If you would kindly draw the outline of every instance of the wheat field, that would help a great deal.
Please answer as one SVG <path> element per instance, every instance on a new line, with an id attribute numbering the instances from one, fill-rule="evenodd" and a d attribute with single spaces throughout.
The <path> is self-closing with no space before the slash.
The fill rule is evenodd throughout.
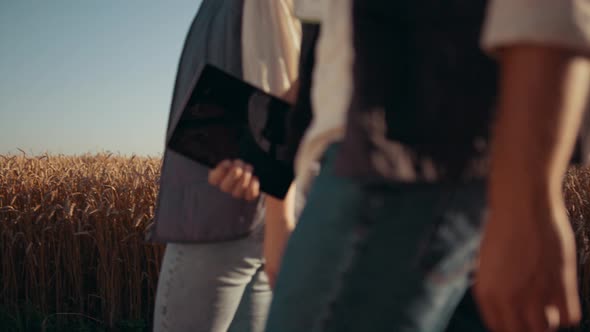
<path id="1" fill-rule="evenodd" d="M 159 178 L 160 158 L 126 157 L 104 154 L 73 156 L 50 155 L 30 156 L 23 155 L 0 155 L 0 331 L 144 331 L 149 329 L 163 246 L 145 242 L 145 235 L 152 223 Z M 586 313 L 590 297 L 590 265 L 587 258 L 590 253 L 590 168 L 572 168 L 565 177 L 564 190 L 567 207 L 576 234 L 579 256 L 581 293 Z"/>
<path id="2" fill-rule="evenodd" d="M 158 185 L 160 158 L 123 157 L 106 154 L 75 156 L 0 156 L 0 287 L 0 330 L 41 331 L 72 329 L 83 331 L 118 330 L 138 331 L 146 329 L 149 324 L 163 247 L 144 242 L 145 234 L 153 219 Z"/>
<path id="3" fill-rule="evenodd" d="M 582 326 L 578 331 L 590 331 L 590 167 L 573 167 L 567 172 L 564 182 L 564 194 L 566 206 L 576 239 L 578 259 L 578 272 L 580 296 L 583 308 L 583 319 Z"/>

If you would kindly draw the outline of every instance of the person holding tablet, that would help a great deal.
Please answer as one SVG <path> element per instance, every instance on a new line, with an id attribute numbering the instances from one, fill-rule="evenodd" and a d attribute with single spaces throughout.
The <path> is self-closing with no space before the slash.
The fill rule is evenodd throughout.
<path id="1" fill-rule="evenodd" d="M 167 243 L 161 270 L 155 306 L 154 331 L 192 331 L 215 332 L 236 331 L 259 332 L 263 330 L 272 294 L 266 273 L 263 255 L 265 198 L 252 195 L 249 201 L 235 198 L 210 185 L 207 180 L 208 168 L 167 149 L 163 160 L 155 221 L 150 240 Z M 204 0 L 188 32 L 179 64 L 170 112 L 166 142 L 170 136 L 187 104 L 202 69 L 209 63 L 272 94 L 289 98 L 289 91 L 296 80 L 301 34 L 300 22 L 292 16 L 292 0 Z M 272 243 L 277 242 L 267 238 Z"/>

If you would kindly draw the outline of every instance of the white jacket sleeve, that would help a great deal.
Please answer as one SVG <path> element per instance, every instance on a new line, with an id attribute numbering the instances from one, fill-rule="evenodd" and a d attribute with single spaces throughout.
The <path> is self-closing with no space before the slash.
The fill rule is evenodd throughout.
<path id="1" fill-rule="evenodd" d="M 279 96 L 286 91 L 297 78 L 301 36 L 301 23 L 293 14 L 293 0 L 245 0 L 242 21 L 242 58 L 244 79 L 267 92 Z"/>

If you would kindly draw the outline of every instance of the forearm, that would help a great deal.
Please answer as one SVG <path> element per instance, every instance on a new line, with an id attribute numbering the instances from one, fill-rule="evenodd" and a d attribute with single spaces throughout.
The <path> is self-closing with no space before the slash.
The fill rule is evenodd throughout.
<path id="1" fill-rule="evenodd" d="M 271 196 L 266 196 L 265 229 L 265 248 L 268 250 L 282 250 L 284 243 L 288 238 L 295 226 L 295 185 L 292 186 L 284 199 L 280 200 Z"/>
<path id="2" fill-rule="evenodd" d="M 284 200 L 279 200 L 267 195 L 266 208 L 265 232 L 264 245 L 265 271 L 269 279 L 269 282 L 273 288 L 278 274 L 284 250 L 291 234 L 295 226 L 295 218 L 294 214 L 295 204 L 295 187 L 293 184 Z"/>
<path id="3" fill-rule="evenodd" d="M 511 193 L 522 199 L 539 194 L 557 194 L 561 192 L 561 182 L 570 159 L 585 108 L 589 88 L 590 66 L 587 58 L 577 57 L 564 50 L 537 47 L 519 46 L 505 49 L 501 55 L 501 77 L 498 116 L 493 130 L 492 155 L 492 168 L 490 178 L 490 199 L 492 205 L 500 200 L 510 199 Z"/>

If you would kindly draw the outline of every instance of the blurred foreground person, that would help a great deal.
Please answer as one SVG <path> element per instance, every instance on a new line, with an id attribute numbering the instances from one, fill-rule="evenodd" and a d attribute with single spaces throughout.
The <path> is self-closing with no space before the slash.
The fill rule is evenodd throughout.
<path id="1" fill-rule="evenodd" d="M 337 153 L 337 174 L 357 182 L 358 194 L 339 206 L 354 207 L 346 214 L 357 222 L 357 247 L 324 322 L 318 331 L 444 331 L 453 315 L 466 317 L 453 327 L 455 331 L 556 331 L 559 327 L 577 324 L 581 316 L 576 277 L 576 250 L 561 191 L 562 180 L 569 162 L 587 156 L 588 140 L 581 140 L 574 150 L 587 102 L 590 76 L 590 1 L 514 0 L 424 2 L 371 0 L 355 0 L 353 9 L 354 89 L 346 136 Z M 456 307 L 471 283 L 470 274 L 475 270 L 474 295 L 479 308 Z M 476 317 L 479 310 L 486 327 Z"/>
<path id="2" fill-rule="evenodd" d="M 576 251 L 561 192 L 561 182 L 569 161 L 582 161 L 588 154 L 587 123 L 581 127 L 590 84 L 590 1 L 519 0 L 416 2 L 409 1 L 353 0 L 352 31 L 348 40 L 354 50 L 352 70 L 352 96 L 344 141 L 330 146 L 322 156 L 322 169 L 309 195 L 308 204 L 285 252 L 269 320 L 269 331 L 329 331 L 496 331 L 500 332 L 555 331 L 558 327 L 576 325 L 581 317 L 576 277 Z M 325 273 L 322 264 L 338 272 L 327 274 L 329 279 L 314 279 L 329 289 L 332 305 L 312 306 L 316 320 L 310 325 L 297 325 L 306 314 L 310 293 L 290 290 L 294 271 L 303 276 Z M 477 273 L 474 299 L 467 292 L 473 271 Z M 350 91 L 346 82 L 330 85 L 333 90 Z M 313 113 L 322 112 L 322 105 L 314 105 Z M 341 251 L 347 258 L 329 254 Z M 575 147 L 578 133 L 583 134 Z"/>
<path id="3" fill-rule="evenodd" d="M 156 212 L 156 220 L 152 235 L 152 240 L 168 243 L 162 265 L 155 306 L 154 331 L 190 331 L 217 332 L 234 331 L 243 332 L 263 330 L 271 297 L 271 289 L 265 271 L 265 263 L 263 258 L 264 198 L 257 198 L 257 190 L 248 193 L 250 201 L 237 199 L 208 184 L 208 168 L 166 149 L 162 169 L 159 195 Z M 301 30 L 300 23 L 292 15 L 291 0 L 204 0 L 188 32 L 179 65 L 170 113 L 167 135 L 167 141 L 186 106 L 204 64 L 210 63 L 275 95 L 286 95 L 296 79 Z M 278 241 L 267 238 L 272 244 Z"/>

